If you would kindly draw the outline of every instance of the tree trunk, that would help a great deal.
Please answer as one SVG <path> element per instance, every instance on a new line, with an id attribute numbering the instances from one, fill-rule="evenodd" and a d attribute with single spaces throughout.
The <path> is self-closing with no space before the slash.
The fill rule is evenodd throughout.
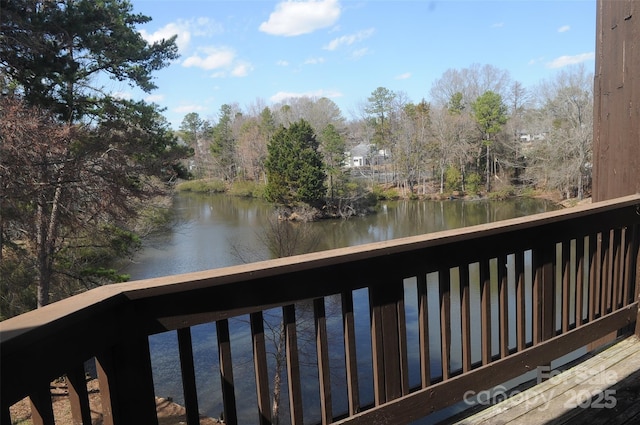
<path id="1" fill-rule="evenodd" d="M 490 147 L 488 142 L 487 140 L 486 149 L 486 165 L 485 169 L 486 171 L 486 191 L 490 193 L 491 187 L 491 183 L 490 162 Z"/>
<path id="2" fill-rule="evenodd" d="M 47 264 L 47 242 L 45 213 L 43 205 L 38 205 L 37 210 L 37 225 L 38 227 L 36 239 L 38 270 L 37 303 L 37 307 L 40 308 L 49 303 L 49 290 L 50 282 Z"/>
<path id="3" fill-rule="evenodd" d="M 578 183 L 578 191 L 577 196 L 578 200 L 582 200 L 584 195 L 584 191 L 583 184 L 584 180 L 582 171 L 581 171 L 579 176 Z"/>
<path id="4" fill-rule="evenodd" d="M 57 238 L 58 220 L 60 204 L 60 200 L 62 193 L 62 177 L 60 175 L 51 204 L 51 211 L 47 214 L 45 206 L 47 202 L 46 197 L 42 196 L 41 201 L 37 208 L 37 219 L 38 227 L 36 244 L 37 248 L 38 270 L 37 307 L 40 308 L 50 303 L 50 290 L 51 280 L 53 273 L 53 263 Z"/>

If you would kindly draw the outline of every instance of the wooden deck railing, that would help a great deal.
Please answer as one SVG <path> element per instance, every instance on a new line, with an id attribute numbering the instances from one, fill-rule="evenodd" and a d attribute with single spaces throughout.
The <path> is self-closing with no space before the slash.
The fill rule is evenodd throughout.
<path id="1" fill-rule="evenodd" d="M 300 323 L 296 319 L 303 302 L 313 310 L 314 364 L 318 371 L 313 398 L 321 423 L 392 424 L 408 423 L 461 400 L 466 392 L 489 388 L 553 360 L 613 332 L 634 332 L 638 311 L 640 196 L 632 196 L 612 201 L 479 226 L 215 270 L 107 286 L 95 289 L 1 323 L 1 423 L 10 423 L 9 407 L 27 395 L 31 398 L 34 423 L 54 423 L 49 382 L 66 374 L 75 423 L 91 423 L 83 362 L 95 357 L 105 424 L 157 423 L 149 335 L 177 330 L 181 379 L 189 425 L 198 423 L 198 400 L 191 331 L 194 325 L 215 322 L 225 420 L 229 424 L 237 423 L 238 396 L 234 376 L 229 318 L 246 316 L 251 344 L 251 375 L 255 377 L 255 423 L 272 424 L 271 383 L 263 312 L 280 310 L 286 359 L 283 394 L 287 394 L 291 424 L 309 423 L 302 399 L 310 380 L 301 378 Z M 354 294 L 367 293 L 367 354 L 356 344 Z M 328 342 L 326 301 L 339 305 L 341 365 L 329 353 L 337 348 Z M 364 400 L 361 364 L 363 358 L 371 360 L 372 400 Z M 344 382 L 345 391 L 332 392 L 332 380 Z M 417 378 L 409 371 L 418 358 Z"/>

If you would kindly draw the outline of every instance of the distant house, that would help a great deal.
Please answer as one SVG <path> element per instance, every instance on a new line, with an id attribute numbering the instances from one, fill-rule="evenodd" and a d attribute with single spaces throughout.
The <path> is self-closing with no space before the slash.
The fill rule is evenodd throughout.
<path id="1" fill-rule="evenodd" d="M 533 134 L 523 131 L 519 133 L 519 140 L 524 143 L 526 143 L 534 141 L 540 141 L 545 140 L 546 136 L 546 133 L 541 133 Z"/>
<path id="2" fill-rule="evenodd" d="M 366 143 L 360 143 L 351 149 L 351 151 L 345 152 L 345 167 L 359 167 L 368 166 L 374 164 L 380 164 L 390 158 L 390 151 L 386 149 L 377 150 L 375 145 Z"/>
<path id="3" fill-rule="evenodd" d="M 371 158 L 375 149 L 373 145 L 364 143 L 360 143 L 352 148 L 351 151 L 345 152 L 345 167 L 359 167 L 371 165 Z"/>
<path id="4" fill-rule="evenodd" d="M 519 140 L 522 142 L 529 142 L 533 139 L 532 138 L 531 134 L 525 133 L 521 133 L 519 136 Z"/>

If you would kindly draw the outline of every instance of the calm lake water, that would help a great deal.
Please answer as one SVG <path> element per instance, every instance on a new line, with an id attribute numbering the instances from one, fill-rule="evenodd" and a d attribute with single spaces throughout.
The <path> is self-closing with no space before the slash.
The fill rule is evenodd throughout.
<path id="1" fill-rule="evenodd" d="M 178 224 L 168 232 L 153 239 L 126 270 L 134 280 L 139 279 L 211 269 L 272 258 L 268 249 L 261 240 L 266 226 L 273 213 L 273 206 L 263 201 L 222 195 L 203 195 L 186 193 L 177 195 L 174 203 Z M 308 224 L 323 235 L 317 250 L 324 250 L 381 241 L 485 223 L 539 213 L 557 209 L 554 203 L 542 199 L 519 198 L 504 201 L 473 200 L 433 201 L 391 201 L 382 203 L 377 214 L 345 220 L 324 220 Z"/>
<path id="2" fill-rule="evenodd" d="M 133 280 L 216 268 L 272 258 L 272 254 L 262 240 L 274 211 L 271 205 L 258 200 L 216 195 L 177 194 L 174 205 L 178 223 L 169 231 L 153 239 L 126 269 Z M 558 209 L 553 203 L 544 200 L 523 198 L 504 201 L 473 200 L 429 201 L 401 201 L 383 202 L 377 214 L 345 220 L 327 220 L 306 224 L 311 231 L 322 235 L 316 250 L 331 249 L 421 234 L 501 220 Z M 198 390 L 198 399 L 201 413 L 217 418 L 222 410 L 216 329 L 214 323 L 192 327 L 193 346 Z M 235 381 L 239 420 L 243 424 L 257 423 L 255 385 L 251 355 L 251 341 L 248 317 L 230 319 Z M 183 402 L 176 332 L 168 332 L 150 337 L 156 396 L 169 396 L 179 403 Z M 317 397 L 317 376 L 311 307 L 301 304 L 297 308 L 302 368 L 305 423 L 317 423 L 321 417 L 314 407 Z M 368 294 L 365 288 L 354 294 L 361 404 L 373 402 L 368 301 Z M 331 346 L 330 361 L 335 374 L 332 378 L 333 414 L 346 411 L 344 372 L 344 356 L 341 352 L 341 334 L 340 298 L 327 300 L 328 330 Z M 417 314 L 415 282 L 408 280 L 405 284 L 410 385 L 419 384 L 419 365 L 417 328 L 411 326 Z M 280 310 L 276 309 L 265 313 L 266 328 L 273 328 L 277 332 L 281 318 Z M 288 423 L 286 382 L 283 383 L 281 424 Z M 271 369 L 275 370 L 277 337 L 269 342 Z M 434 334 L 431 338 L 432 353 L 439 353 L 439 336 Z M 452 295 L 452 317 L 456 316 L 455 299 Z M 435 359 L 431 369 L 439 370 L 439 360 Z M 453 350 L 458 339 L 454 332 L 452 336 Z M 429 305 L 430 312 L 437 312 L 437 306 Z M 431 329 L 439 329 L 435 322 Z M 437 293 L 437 282 L 432 283 Z M 453 282 L 452 293 L 457 292 Z M 473 356 L 479 357 L 479 349 Z M 454 366 L 458 359 L 452 358 Z"/>

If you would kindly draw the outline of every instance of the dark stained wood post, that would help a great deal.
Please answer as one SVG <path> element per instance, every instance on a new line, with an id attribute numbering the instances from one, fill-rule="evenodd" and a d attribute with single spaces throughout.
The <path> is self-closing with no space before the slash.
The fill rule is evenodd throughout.
<path id="1" fill-rule="evenodd" d="M 51 397 L 50 387 L 48 383 L 46 383 L 38 386 L 37 390 L 32 393 L 30 397 L 31 410 L 32 414 L 32 423 L 35 425 L 45 425 L 54 424 L 54 416 Z"/>
<path id="2" fill-rule="evenodd" d="M 461 339 L 462 361 L 462 366 L 463 372 L 467 372 L 471 370 L 472 363 L 471 358 L 471 352 L 472 348 L 471 341 L 471 320 L 470 297 L 469 272 L 469 266 L 465 264 L 459 268 L 459 277 L 461 312 Z"/>
<path id="3" fill-rule="evenodd" d="M 422 388 L 425 388 L 431 384 L 431 378 L 429 346 L 429 327 L 428 320 L 429 316 L 428 311 L 427 286 L 427 277 L 425 273 L 419 273 L 417 277 L 418 320 L 419 344 L 420 355 L 421 377 Z"/>
<path id="4" fill-rule="evenodd" d="M 179 353 L 182 381 L 187 423 L 189 425 L 195 425 L 199 424 L 199 412 L 197 395 L 196 380 L 192 343 L 191 328 L 178 328 L 177 333 Z"/>
<path id="5" fill-rule="evenodd" d="M 640 192 L 640 22 L 640 3 L 636 0 L 597 0 L 596 53 L 594 99 L 593 201 L 601 201 Z"/>
<path id="6" fill-rule="evenodd" d="M 404 390 L 408 390 L 406 338 L 406 327 L 404 314 L 403 289 L 402 285 L 394 283 L 379 283 L 371 287 L 369 294 L 370 300 L 370 311 L 374 389 L 374 403 L 378 405 L 402 397 Z"/>
<path id="7" fill-rule="evenodd" d="M 257 400 L 260 425 L 272 425 L 272 420 L 271 413 L 268 369 L 265 338 L 264 333 L 264 321 L 262 312 L 257 312 L 250 315 L 253 350 L 254 369 L 256 384 Z"/>
<path id="8" fill-rule="evenodd" d="M 451 371 L 451 281 L 449 269 L 441 269 L 439 272 L 439 295 L 440 317 L 441 353 L 442 376 L 443 380 L 449 379 Z"/>
<path id="9" fill-rule="evenodd" d="M 68 386 L 70 407 L 71 407 L 72 419 L 74 425 L 85 424 L 91 424 L 91 413 L 88 395 L 87 383 L 84 366 L 80 364 L 67 372 L 66 378 Z"/>
<path id="10" fill-rule="evenodd" d="M 357 366 L 357 360 L 355 336 L 355 331 L 353 294 L 350 290 L 342 293 L 342 306 L 343 328 L 344 339 L 345 359 L 349 412 L 350 416 L 360 412 L 359 390 Z"/>
<path id="11" fill-rule="evenodd" d="M 593 158 L 593 202 L 601 201 L 640 192 L 640 72 L 640 3 L 636 0 L 597 0 L 596 46 L 596 57 L 594 81 L 594 135 Z M 596 343 L 608 341 L 616 335 L 611 335 Z M 640 334 L 640 325 L 636 329 Z"/>
<path id="12" fill-rule="evenodd" d="M 491 304 L 491 295 L 490 290 L 491 282 L 489 262 L 489 259 L 484 259 L 479 262 L 480 278 L 480 299 L 481 343 L 481 352 L 482 364 L 486 365 L 491 362 L 492 354 Z"/>
<path id="13" fill-rule="evenodd" d="M 303 425 L 303 419 L 302 387 L 299 362 L 296 325 L 296 313 L 295 304 L 287 305 L 282 308 L 285 337 L 286 363 L 287 369 L 287 379 L 289 394 L 289 400 L 291 423 L 293 425 Z"/>
<path id="14" fill-rule="evenodd" d="M 123 336 L 122 343 L 108 349 L 96 356 L 96 361 L 105 425 L 116 425 L 132 423 L 142 423 L 152 425 L 158 423 L 148 340 L 146 336 L 128 336 Z"/>
<path id="15" fill-rule="evenodd" d="M 331 423 L 333 418 L 332 409 L 330 374 L 329 353 L 327 332 L 325 303 L 324 298 L 317 298 L 313 300 L 314 310 L 314 318 L 316 338 L 316 347 L 318 367 L 318 374 L 320 390 L 321 420 L 321 424 L 326 424 Z"/>
<path id="16" fill-rule="evenodd" d="M 231 351 L 230 334 L 228 320 L 224 319 L 216 322 L 216 329 L 218 344 L 220 372 L 224 411 L 224 419 L 226 424 L 235 425 L 238 423 L 236 406 L 235 389 Z"/>
<path id="17" fill-rule="evenodd" d="M 514 262 L 516 281 L 516 326 L 517 351 L 525 350 L 527 341 L 526 335 L 527 331 L 526 314 L 526 302 L 525 279 L 525 252 L 519 252 L 515 254 Z"/>

